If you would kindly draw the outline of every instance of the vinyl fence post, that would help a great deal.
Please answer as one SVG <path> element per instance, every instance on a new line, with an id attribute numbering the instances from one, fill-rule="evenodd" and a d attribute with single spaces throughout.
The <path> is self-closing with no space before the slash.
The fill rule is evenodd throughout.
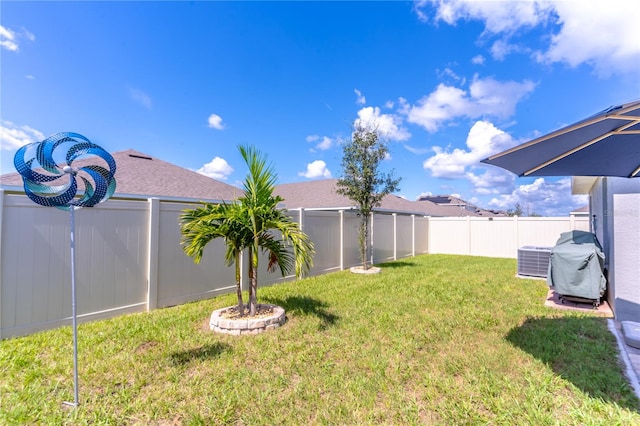
<path id="1" fill-rule="evenodd" d="M 472 234 L 471 227 L 471 220 L 470 216 L 466 216 L 467 232 L 467 255 L 471 255 L 471 243 L 472 237 L 471 232 Z"/>
<path id="2" fill-rule="evenodd" d="M 515 239 L 516 245 L 515 249 L 516 257 L 517 258 L 518 249 L 520 246 L 520 236 L 519 229 L 520 225 L 519 223 L 519 219 L 517 215 L 516 214 L 513 218 L 514 222 L 515 234 Z"/>
<path id="3" fill-rule="evenodd" d="M 339 210 L 339 219 L 340 241 L 340 245 L 339 249 L 340 255 L 340 271 L 344 270 L 344 252 L 345 252 L 344 248 L 345 244 L 344 237 L 344 215 L 345 211 L 343 210 Z"/>
<path id="4" fill-rule="evenodd" d="M 411 215 L 412 221 L 412 257 L 415 257 L 416 253 L 415 248 L 416 235 L 415 218 L 415 214 L 413 214 Z"/>
<path id="5" fill-rule="evenodd" d="M 394 236 L 393 243 L 393 260 L 397 260 L 397 213 L 392 213 L 393 219 L 393 232 Z"/>
<path id="6" fill-rule="evenodd" d="M 2 235 L 3 221 L 4 199 L 4 190 L 0 189 L 0 272 L 3 270 L 2 267 Z M 0 273 L 0 312 L 1 314 L 2 308 L 2 291 L 3 287 L 2 278 L 2 274 Z M 0 341 L 3 337 L 2 330 L 2 315 L 0 314 Z"/>
<path id="7" fill-rule="evenodd" d="M 370 266 L 373 266 L 374 262 L 374 250 L 375 252 L 374 245 L 374 212 L 370 212 L 370 247 L 371 251 L 370 256 Z"/>
<path id="8" fill-rule="evenodd" d="M 304 225 L 305 219 L 305 212 L 304 208 L 300 208 L 299 211 L 298 218 L 299 216 L 298 222 L 299 220 L 299 226 L 300 230 L 304 232 L 305 230 L 305 223 Z M 297 271 L 298 262 L 297 258 L 296 261 L 296 269 Z"/>
<path id="9" fill-rule="evenodd" d="M 300 208 L 298 213 L 299 219 L 298 217 L 299 225 L 300 229 L 304 232 L 304 217 L 305 213 L 304 208 Z"/>
<path id="10" fill-rule="evenodd" d="M 158 274 L 159 240 L 160 223 L 159 219 L 160 207 L 160 202 L 159 198 L 148 198 L 149 207 L 148 226 L 148 231 L 149 235 L 147 251 L 148 255 L 147 272 L 147 312 L 157 308 L 158 294 Z"/>

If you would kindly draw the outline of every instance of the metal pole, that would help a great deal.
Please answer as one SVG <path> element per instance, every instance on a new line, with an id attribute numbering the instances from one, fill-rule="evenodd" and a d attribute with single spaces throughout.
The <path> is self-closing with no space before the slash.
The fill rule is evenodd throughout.
<path id="1" fill-rule="evenodd" d="M 74 403 L 66 402 L 66 404 L 76 407 L 79 405 L 78 388 L 78 378 L 77 333 L 76 297 L 75 270 L 75 227 L 74 212 L 75 206 L 71 205 L 70 208 L 70 225 L 71 259 L 71 272 L 72 294 L 72 316 L 73 338 L 74 364 Z"/>

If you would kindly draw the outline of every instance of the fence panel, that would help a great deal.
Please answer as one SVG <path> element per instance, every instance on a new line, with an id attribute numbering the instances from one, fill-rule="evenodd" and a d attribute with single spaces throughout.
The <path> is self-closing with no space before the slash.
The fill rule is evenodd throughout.
<path id="1" fill-rule="evenodd" d="M 469 223 L 469 219 L 465 217 L 441 217 L 437 218 L 429 218 L 428 244 L 430 253 L 455 254 L 470 254 L 469 242 L 470 236 Z"/>
<path id="2" fill-rule="evenodd" d="M 346 270 L 351 267 L 361 265 L 362 261 L 361 260 L 359 245 L 359 231 L 360 217 L 355 212 L 349 211 L 344 211 L 343 238 L 344 245 L 343 250 L 343 266 Z"/>
<path id="3" fill-rule="evenodd" d="M 470 218 L 468 223 L 469 227 L 469 250 L 468 254 L 477 256 L 500 257 L 513 257 L 513 249 L 517 246 L 515 227 L 517 222 L 510 218 L 492 218 L 489 220 L 486 218 Z"/>
<path id="4" fill-rule="evenodd" d="M 229 267 L 225 265 L 225 245 L 221 239 L 215 239 L 206 246 L 201 262 L 197 264 L 183 252 L 180 242 L 181 236 L 179 222 L 179 217 L 184 209 L 196 207 L 192 204 L 172 203 L 160 203 L 160 212 L 158 247 L 158 256 L 157 307 L 164 307 L 207 298 L 234 291 L 236 286 L 235 273 L 235 266 Z"/>
<path id="5" fill-rule="evenodd" d="M 302 212 L 304 216 L 303 223 L 303 230 L 309 237 L 313 241 L 316 253 L 313 260 L 315 264 L 309 274 L 316 275 L 332 271 L 339 270 L 341 262 L 340 257 L 340 225 L 341 215 L 336 211 L 324 211 L 306 210 Z"/>
<path id="6" fill-rule="evenodd" d="M 414 232 L 415 236 L 415 254 L 424 254 L 429 252 L 429 239 L 430 241 L 429 232 L 429 224 L 430 218 L 423 216 L 415 216 L 414 220 L 415 226 Z"/>
<path id="7" fill-rule="evenodd" d="M 398 259 L 412 256 L 414 247 L 414 228 L 413 230 L 414 217 L 406 215 L 396 215 L 396 249 L 395 258 Z"/>
<path id="8" fill-rule="evenodd" d="M 373 254 L 373 263 L 380 263 L 394 259 L 394 243 L 395 239 L 394 232 L 394 216 L 389 214 L 373 214 L 373 244 L 372 248 Z"/>
<path id="9" fill-rule="evenodd" d="M 572 221 L 569 217 L 527 217 L 523 218 L 518 218 L 518 225 L 517 234 L 519 247 L 527 245 L 553 247 L 561 233 L 577 229 L 575 225 L 586 223 L 588 228 L 588 219 L 586 218 Z"/>
<path id="10" fill-rule="evenodd" d="M 38 206 L 24 196 L 4 195 L 2 221 L 2 250 L 0 332 L 2 338 L 21 335 L 70 323 L 71 315 L 70 212 Z M 145 204 L 129 201 L 116 201 L 75 211 L 76 285 L 78 319 L 83 320 L 112 316 L 119 313 L 145 310 L 146 292 L 146 217 Z"/>
<path id="11" fill-rule="evenodd" d="M 561 233 L 576 229 L 580 230 L 589 229 L 588 218 L 546 217 L 531 217 L 521 218 L 517 217 L 475 218 L 429 218 L 429 253 L 473 255 L 496 257 L 517 258 L 518 247 L 527 246 L 542 246 L 553 247 Z"/>

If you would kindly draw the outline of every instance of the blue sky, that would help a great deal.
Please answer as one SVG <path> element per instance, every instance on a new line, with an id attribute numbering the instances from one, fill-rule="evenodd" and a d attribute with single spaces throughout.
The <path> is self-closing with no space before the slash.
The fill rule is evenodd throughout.
<path id="1" fill-rule="evenodd" d="M 376 123 L 389 143 L 390 158 L 383 162 L 383 171 L 394 170 L 402 179 L 398 194 L 414 201 L 421 193 L 454 194 L 485 208 L 512 209 L 517 202 L 527 211 L 545 215 L 563 215 L 587 203 L 587 198 L 571 196 L 570 178 L 519 178 L 507 171 L 479 163 L 485 157 L 599 112 L 609 106 L 640 98 L 640 2 L 611 0 L 606 2 L 561 1 L 477 2 L 460 1 L 376 2 L 3 2 L 0 6 L 0 77 L 1 173 L 13 172 L 13 157 L 18 147 L 61 131 L 78 132 L 109 151 L 134 149 L 235 185 L 242 180 L 247 172 L 236 147 L 240 144 L 254 145 L 266 153 L 277 171 L 279 184 L 340 176 L 341 142 L 350 137 L 353 122 Z"/>

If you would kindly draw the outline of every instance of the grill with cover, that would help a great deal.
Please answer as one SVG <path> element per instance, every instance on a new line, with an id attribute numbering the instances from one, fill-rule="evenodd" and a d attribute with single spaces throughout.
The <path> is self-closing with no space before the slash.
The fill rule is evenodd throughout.
<path id="1" fill-rule="evenodd" d="M 597 238 L 593 233 L 582 231 L 563 232 L 551 251 L 547 281 L 548 285 L 553 288 L 560 297 L 561 301 L 567 300 L 591 303 L 597 307 L 606 290 L 606 280 L 604 263 L 605 257 Z"/>

